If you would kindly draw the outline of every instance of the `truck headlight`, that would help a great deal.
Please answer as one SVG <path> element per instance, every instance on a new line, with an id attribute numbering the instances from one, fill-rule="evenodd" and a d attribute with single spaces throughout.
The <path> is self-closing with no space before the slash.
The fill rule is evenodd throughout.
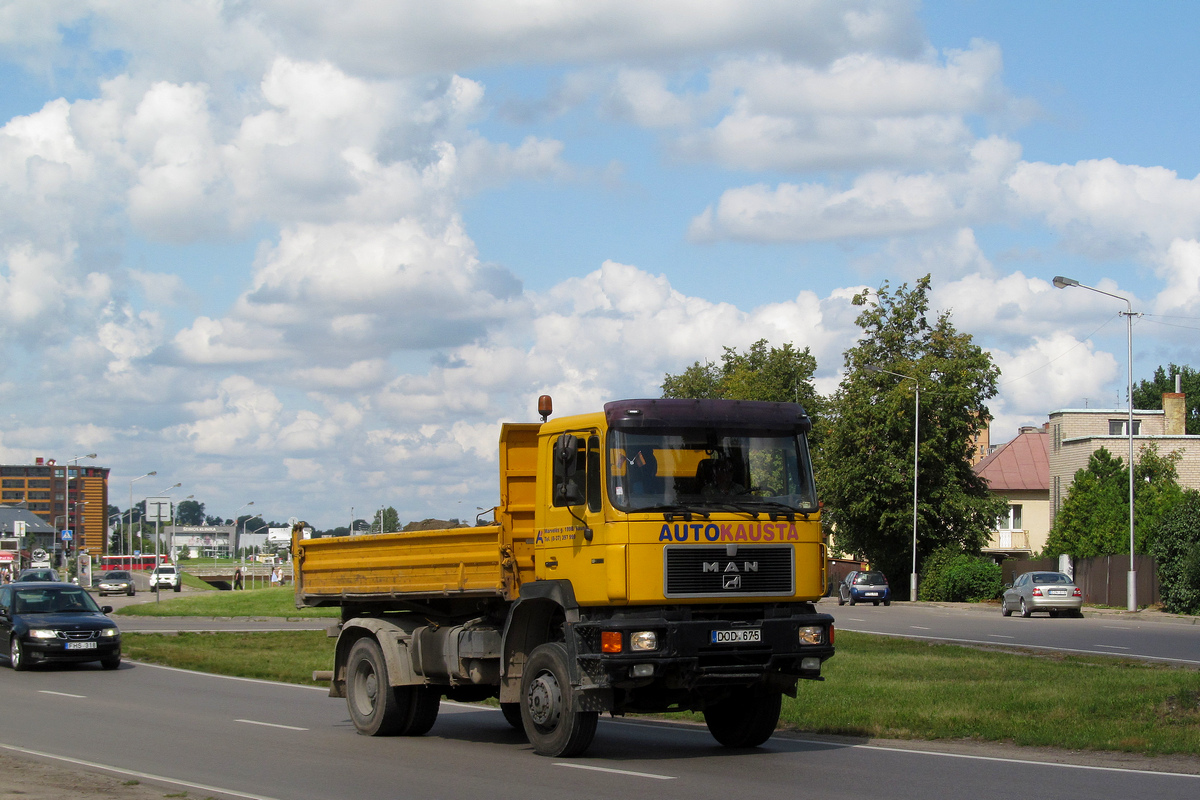
<path id="1" fill-rule="evenodd" d="M 822 626 L 801 626 L 798 631 L 799 641 L 802 644 L 815 645 L 822 644 L 824 639 L 824 634 Z"/>
<path id="2" fill-rule="evenodd" d="M 634 651 L 651 651 L 657 649 L 657 633 L 654 631 L 637 631 L 630 634 L 630 648 Z"/>
<path id="3" fill-rule="evenodd" d="M 56 633 L 54 630 L 46 629 L 38 629 L 30 629 L 29 634 L 31 638 L 38 639 L 51 639 L 56 638 Z"/>

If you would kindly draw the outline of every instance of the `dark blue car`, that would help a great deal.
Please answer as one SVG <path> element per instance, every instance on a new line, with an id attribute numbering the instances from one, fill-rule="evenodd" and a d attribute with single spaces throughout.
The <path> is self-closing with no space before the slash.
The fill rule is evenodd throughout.
<path id="1" fill-rule="evenodd" d="M 76 662 L 99 661 L 104 669 L 118 669 L 121 659 L 121 639 L 118 626 L 105 615 L 113 609 L 107 606 L 101 608 L 83 587 L 67 583 L 27 582 L 0 586 L 0 645 L 9 656 L 11 667 L 19 672 L 38 662 Z"/>
<path id="2" fill-rule="evenodd" d="M 882 572 L 876 571 L 856 571 L 848 574 L 839 587 L 838 604 L 842 605 L 848 602 L 852 606 L 860 602 L 870 602 L 877 606 L 882 602 L 886 606 L 890 606 L 891 602 L 890 589 L 886 578 Z"/>

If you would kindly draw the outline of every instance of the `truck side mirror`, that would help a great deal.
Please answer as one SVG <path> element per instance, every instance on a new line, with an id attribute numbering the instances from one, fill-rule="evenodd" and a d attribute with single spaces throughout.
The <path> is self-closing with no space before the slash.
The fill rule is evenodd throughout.
<path id="1" fill-rule="evenodd" d="M 563 434 L 555 443 L 553 451 L 553 502 L 555 506 L 566 506 L 582 504 L 585 500 L 583 489 L 575 479 L 579 449 L 579 438 L 570 434 Z"/>

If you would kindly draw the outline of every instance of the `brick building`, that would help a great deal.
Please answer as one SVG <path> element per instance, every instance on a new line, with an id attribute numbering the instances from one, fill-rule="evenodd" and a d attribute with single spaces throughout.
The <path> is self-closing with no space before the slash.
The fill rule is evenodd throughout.
<path id="1" fill-rule="evenodd" d="M 1077 471 L 1086 467 L 1092 453 L 1103 447 L 1124 462 L 1128 460 L 1128 409 L 1067 409 L 1050 413 L 1048 425 L 1050 438 L 1048 444 L 1050 525 L 1061 506 Z M 1153 442 L 1161 456 L 1177 451 L 1182 456 L 1177 465 L 1179 485 L 1200 490 L 1200 436 L 1186 435 L 1185 398 L 1182 393 L 1163 394 L 1163 410 L 1133 410 L 1134 460 L 1138 460 L 1142 449 Z"/>
<path id="2" fill-rule="evenodd" d="M 1050 480 L 1047 450 L 1049 435 L 1046 427 L 1022 427 L 1017 436 L 996 448 L 974 467 L 976 473 L 985 478 L 991 491 L 1008 500 L 1008 512 L 1002 516 L 983 552 L 1000 557 L 1027 557 L 1044 549 L 1050 529 Z"/>

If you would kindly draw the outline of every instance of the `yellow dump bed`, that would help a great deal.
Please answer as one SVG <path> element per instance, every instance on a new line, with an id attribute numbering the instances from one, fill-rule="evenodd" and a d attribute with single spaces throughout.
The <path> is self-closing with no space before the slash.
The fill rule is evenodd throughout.
<path id="1" fill-rule="evenodd" d="M 509 600 L 517 599 L 521 582 L 533 579 L 533 505 L 536 475 L 537 424 L 505 424 L 500 437 L 501 502 L 495 513 L 497 524 L 487 526 L 310 539 L 293 539 L 297 606 L 319 606 L 456 597 L 502 597 Z"/>

